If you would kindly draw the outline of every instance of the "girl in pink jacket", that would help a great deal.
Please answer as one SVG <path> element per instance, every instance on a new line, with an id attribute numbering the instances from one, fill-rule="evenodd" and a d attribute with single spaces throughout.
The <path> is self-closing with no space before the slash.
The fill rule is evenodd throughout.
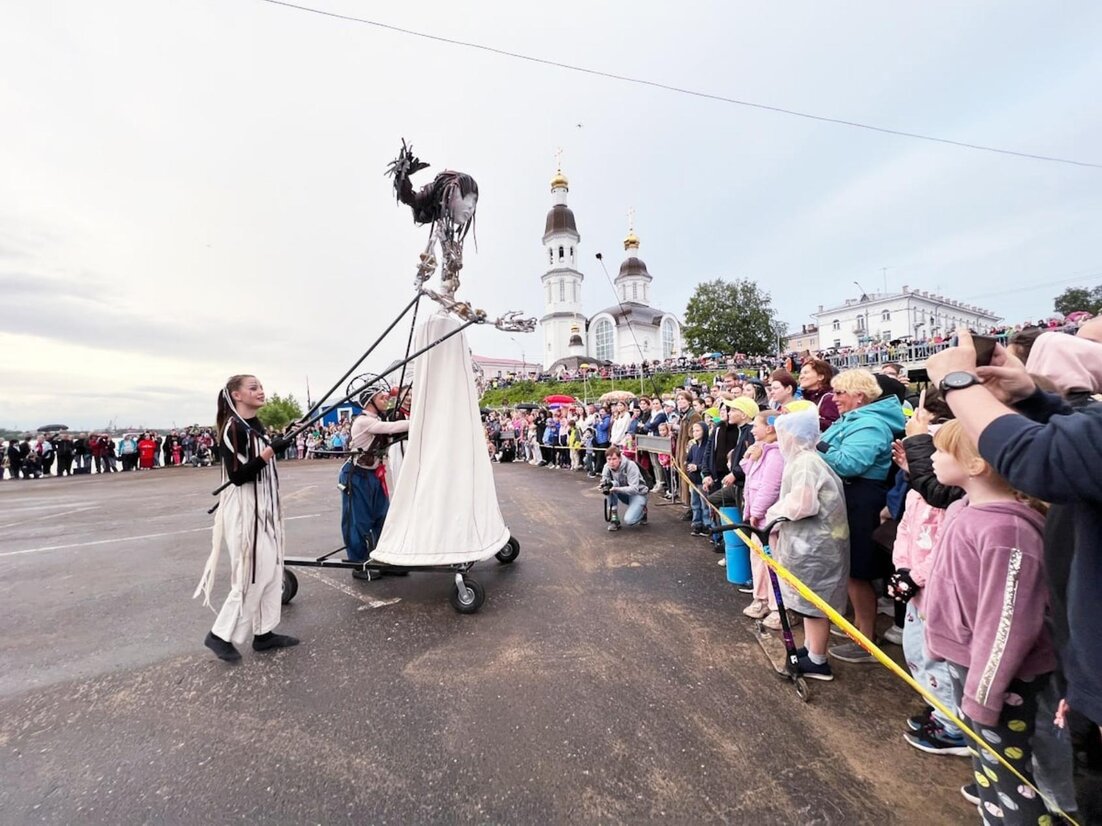
<path id="1" fill-rule="evenodd" d="M 777 435 L 773 423 L 777 414 L 773 411 L 758 413 L 753 422 L 752 433 L 755 441 L 746 451 L 739 465 L 745 473 L 743 519 L 756 527 L 762 527 L 767 510 L 778 500 L 784 468 L 784 460 L 777 444 Z M 768 628 L 780 628 L 780 619 L 776 612 L 776 601 L 771 588 L 767 567 L 756 554 L 751 553 L 751 564 L 753 583 L 753 602 L 743 610 L 744 615 L 756 619 L 766 618 L 765 623 Z"/>

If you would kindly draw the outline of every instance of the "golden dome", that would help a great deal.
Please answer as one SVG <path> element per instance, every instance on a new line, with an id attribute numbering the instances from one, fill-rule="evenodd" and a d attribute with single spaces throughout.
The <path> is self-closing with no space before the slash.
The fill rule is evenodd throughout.
<path id="1" fill-rule="evenodd" d="M 624 240 L 624 246 L 625 250 L 639 247 L 640 243 L 639 239 L 632 228 Z"/>
<path id="2" fill-rule="evenodd" d="M 560 187 L 568 189 L 568 180 L 561 170 L 560 168 L 551 180 L 551 188 L 554 189 Z"/>

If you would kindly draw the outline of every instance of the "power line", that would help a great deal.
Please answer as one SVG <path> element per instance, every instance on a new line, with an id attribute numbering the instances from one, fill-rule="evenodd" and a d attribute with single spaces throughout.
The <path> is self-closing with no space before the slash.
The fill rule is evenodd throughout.
<path id="1" fill-rule="evenodd" d="M 377 21 L 300 5 L 282 0 L 259 0 L 262 2 L 345 21 L 363 24 L 396 33 L 480 51 L 546 66 L 706 99 L 805 119 L 964 148 L 1030 159 L 1098 169 L 1102 169 L 1102 164 L 1024 152 L 900 130 L 834 117 L 818 115 L 782 107 L 748 101 L 645 79 L 566 63 L 510 51 L 482 44 L 417 31 Z"/>
<path id="2" fill-rule="evenodd" d="M 1102 277 L 1102 271 L 1077 276 L 1045 282 L 1037 282 L 1033 284 L 1021 287 L 1009 289 L 1002 289 L 998 290 L 997 295 L 1002 295 L 1046 289 L 1050 287 L 1074 283 Z M 981 295 L 967 296 L 959 300 L 967 300 L 978 298 L 991 297 L 992 293 L 986 293 Z"/>

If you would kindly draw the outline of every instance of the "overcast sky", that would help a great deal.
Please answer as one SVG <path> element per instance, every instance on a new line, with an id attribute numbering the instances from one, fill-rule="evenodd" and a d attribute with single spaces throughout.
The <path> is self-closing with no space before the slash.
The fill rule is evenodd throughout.
<path id="1" fill-rule="evenodd" d="M 871 291 L 907 284 L 987 306 L 1012 322 L 1046 315 L 1065 286 L 1102 284 L 1102 170 L 997 155 L 816 122 L 529 63 L 251 0 L 53 1 L 7 3 L 0 15 L 0 255 L 0 427 L 34 427 L 55 419 L 77 427 L 210 422 L 217 390 L 231 372 L 255 372 L 270 392 L 318 393 L 338 378 L 412 295 L 412 275 L 427 233 L 396 205 L 383 171 L 405 136 L 432 166 L 417 182 L 446 167 L 468 171 L 480 184 L 476 250 L 468 241 L 461 296 L 494 315 L 510 308 L 541 315 L 542 231 L 559 146 L 582 239 L 585 305 L 591 313 L 614 301 L 593 253 L 602 251 L 615 274 L 631 206 L 659 306 L 681 314 L 697 282 L 718 277 L 750 276 L 770 291 L 783 319 L 796 328 L 818 307 L 855 294 L 854 279 Z M 1102 163 L 1102 5 L 1096 2 L 752 3 L 370 3 L 363 0 L 302 0 L 306 5 L 541 57 L 765 104 L 1027 152 Z M 479 354 L 520 357 L 539 353 L 539 332 L 523 338 L 479 328 L 469 338 Z M 403 334 L 367 365 L 380 368 L 404 348 Z"/>

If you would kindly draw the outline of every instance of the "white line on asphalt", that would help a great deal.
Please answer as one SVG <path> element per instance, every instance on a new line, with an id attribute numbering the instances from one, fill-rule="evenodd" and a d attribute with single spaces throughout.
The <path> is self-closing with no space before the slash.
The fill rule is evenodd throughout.
<path id="1" fill-rule="evenodd" d="M 308 569 L 303 569 L 302 573 L 311 577 L 339 591 L 364 603 L 357 610 L 363 610 L 379 608 L 399 602 L 402 598 L 393 598 L 385 600 L 381 600 L 366 596 L 346 585 L 323 576 L 318 572 Z"/>
<path id="2" fill-rule="evenodd" d="M 137 536 L 112 538 L 87 542 L 50 546 L 0 553 L 0 558 L 5 557 L 57 550 L 87 547 L 157 538 L 203 531 L 210 531 L 213 527 L 205 527 L 158 533 Z M 284 521 L 316 517 L 321 514 L 309 514 L 286 518 Z"/>
<path id="3" fill-rule="evenodd" d="M 47 518 L 52 519 L 76 513 L 94 509 L 97 505 L 88 505 L 88 506 L 76 508 L 58 513 L 50 514 L 44 514 L 15 522 L 0 525 L 0 528 L 7 528 Z"/>

